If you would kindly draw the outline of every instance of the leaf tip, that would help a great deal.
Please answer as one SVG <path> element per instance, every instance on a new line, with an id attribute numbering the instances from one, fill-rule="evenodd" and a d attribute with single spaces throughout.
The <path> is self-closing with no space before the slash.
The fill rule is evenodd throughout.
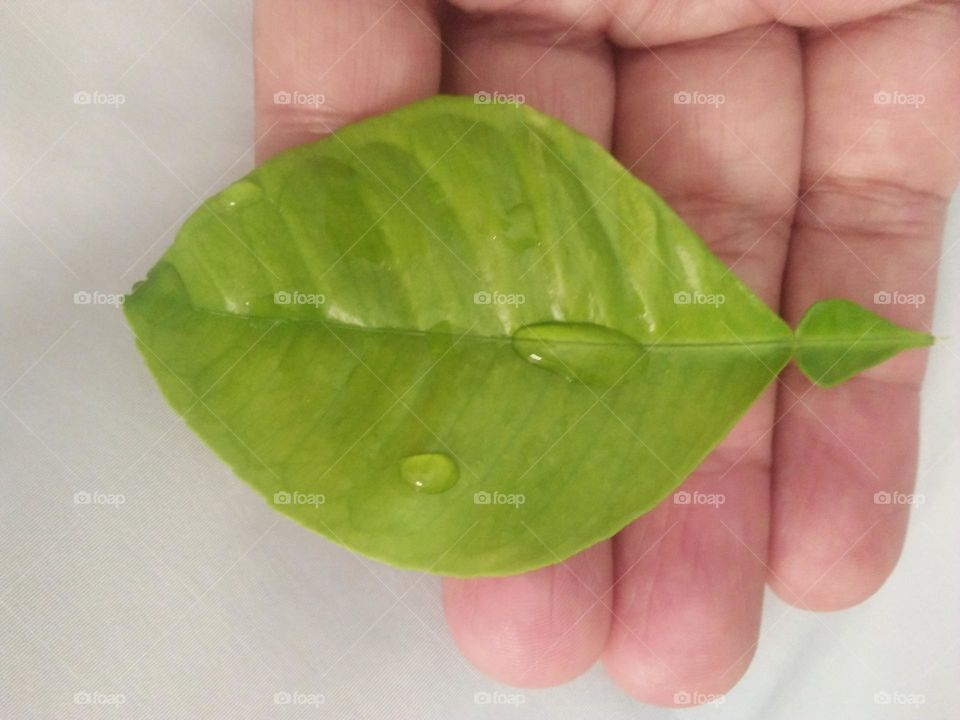
<path id="1" fill-rule="evenodd" d="M 929 346 L 935 342 L 935 338 L 928 333 L 911 330 L 894 323 L 852 301 L 844 299 L 828 299 L 816 302 L 806 311 L 795 332 L 796 360 L 799 369 L 815 384 L 822 387 L 833 387 L 861 372 L 890 358 L 904 350 Z"/>

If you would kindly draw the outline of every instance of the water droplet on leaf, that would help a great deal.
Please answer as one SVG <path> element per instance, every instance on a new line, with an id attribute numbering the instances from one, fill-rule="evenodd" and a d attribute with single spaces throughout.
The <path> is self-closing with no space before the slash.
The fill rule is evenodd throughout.
<path id="1" fill-rule="evenodd" d="M 457 464 L 445 454 L 437 453 L 426 453 L 405 457 L 400 464 L 401 478 L 417 491 L 434 494 L 443 492 L 449 489 L 458 481 L 459 471 Z"/>
<path id="2" fill-rule="evenodd" d="M 230 186 L 213 198 L 211 200 L 216 202 L 219 207 L 226 208 L 231 208 L 241 205 L 249 204 L 259 200 L 263 193 L 261 186 L 255 182 L 247 181 L 240 181 Z"/>
<path id="3" fill-rule="evenodd" d="M 509 209 L 507 213 L 506 227 L 503 237 L 504 242 L 513 250 L 521 252 L 539 245 L 539 240 L 535 218 L 531 207 L 524 202 Z"/>
<path id="4" fill-rule="evenodd" d="M 577 381 L 587 384 L 608 387 L 626 379 L 626 375 L 638 366 L 646 352 L 645 348 L 628 335 L 604 326 L 588 323 L 545 322 L 521 327 L 512 336 L 513 349 L 525 360 L 535 366 L 555 373 L 571 381 Z"/>

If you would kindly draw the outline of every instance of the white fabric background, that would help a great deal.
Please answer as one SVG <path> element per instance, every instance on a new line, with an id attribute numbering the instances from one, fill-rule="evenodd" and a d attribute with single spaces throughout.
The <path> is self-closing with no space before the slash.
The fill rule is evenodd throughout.
<path id="1" fill-rule="evenodd" d="M 680 713 L 643 706 L 621 693 L 598 667 L 564 688 L 522 692 L 523 706 L 477 704 L 476 692 L 517 692 L 481 677 L 460 659 L 445 629 L 437 579 L 359 559 L 275 513 L 217 460 L 164 403 L 138 354 L 118 309 L 73 304 L 76 291 L 126 292 L 169 244 L 176 228 L 198 199 L 252 168 L 250 3 L 213 0 L 132 3 L 83 1 L 64 3 L 19 0 L 0 4 L 0 392 L 0 659 L 0 718 L 488 718 L 662 718 Z M 924 400 L 919 490 L 927 502 L 915 511 L 902 562 L 881 592 L 855 610 L 819 616 L 793 610 L 769 595 L 758 654 L 749 673 L 722 705 L 683 711 L 688 718 L 945 718 L 958 716 L 960 572 L 958 544 L 960 388 L 960 229 L 954 214 L 946 236 L 935 332 L 954 336 L 933 349 Z M 75 505 L 76 491 L 121 493 L 123 506 Z M 274 692 L 322 693 L 324 705 L 277 706 Z M 122 106 L 74 104 L 74 92 L 123 93 Z M 123 706 L 77 705 L 77 692 L 123 693 Z M 920 695 L 924 706 L 876 704 L 876 693 Z"/>

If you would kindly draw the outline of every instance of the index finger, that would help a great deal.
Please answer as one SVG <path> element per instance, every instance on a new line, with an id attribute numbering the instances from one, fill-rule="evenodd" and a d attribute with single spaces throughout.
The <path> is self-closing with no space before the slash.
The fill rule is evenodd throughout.
<path id="1" fill-rule="evenodd" d="M 436 93 L 440 83 L 441 43 L 432 0 L 330 0 L 320 3 L 291 0 L 257 0 L 254 12 L 256 155 L 258 163 L 283 150 L 318 138 L 341 126 Z"/>
<path id="2" fill-rule="evenodd" d="M 805 40 L 807 103 L 804 173 L 785 279 L 783 313 L 793 324 L 815 299 L 847 296 L 900 324 L 929 331 L 941 232 L 947 203 L 959 177 L 960 127 L 957 118 L 960 10 L 955 3 L 924 2 L 868 21 L 811 33 Z M 903 542 L 911 492 L 917 454 L 918 392 L 924 369 L 924 354 L 917 350 L 887 362 L 832 390 L 814 387 L 792 367 L 785 372 L 779 395 L 781 421 L 776 428 L 770 584 L 787 601 L 808 609 L 831 610 L 853 605 L 873 593 L 892 570 Z"/>

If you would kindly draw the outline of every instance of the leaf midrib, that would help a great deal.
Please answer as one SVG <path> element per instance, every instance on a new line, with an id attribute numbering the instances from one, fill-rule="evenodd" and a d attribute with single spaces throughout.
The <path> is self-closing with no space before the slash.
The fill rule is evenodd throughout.
<path id="1" fill-rule="evenodd" d="M 933 342 L 933 336 L 927 336 L 914 342 L 882 337 L 867 337 L 863 334 L 812 339 L 799 339 L 796 332 L 787 328 L 789 338 L 771 340 L 738 338 L 727 340 L 689 341 L 619 342 L 575 341 L 560 339 L 550 339 L 548 343 L 558 345 L 586 345 L 598 347 L 635 347 L 648 350 L 679 348 L 708 350 L 734 347 L 790 348 L 794 354 L 799 349 L 844 346 L 857 347 L 888 346 L 903 348 L 930 346 Z M 466 338 L 473 341 L 510 344 L 514 339 L 509 335 L 486 335 L 469 332 L 452 332 L 359 325 L 326 319 L 302 318 L 287 318 L 248 314 L 242 314 L 195 305 L 185 291 L 181 301 L 194 312 L 240 320 L 275 323 L 299 323 L 340 329 L 400 336 L 450 338 L 460 341 Z M 168 266 L 180 277 L 179 271 L 174 264 L 167 262 Z M 570 324 L 594 324 L 572 320 Z M 564 322 L 554 320 L 540 322 Z M 528 342 L 537 338 L 525 338 Z"/>
<path id="2" fill-rule="evenodd" d="M 649 342 L 640 341 L 618 342 L 575 341 L 560 339 L 550 339 L 548 344 L 565 345 L 587 345 L 599 347 L 628 347 L 632 346 L 649 350 L 660 348 L 714 349 L 732 347 L 779 347 L 792 349 L 843 346 L 884 346 L 911 347 L 927 345 L 928 341 L 914 343 L 882 337 L 844 336 L 800 341 L 793 335 L 789 340 L 721 340 L 679 342 L 675 341 Z M 398 336 L 452 338 L 459 340 L 466 339 L 479 342 L 512 343 L 512 335 L 486 335 L 469 332 L 448 332 L 387 327 L 358 325 L 325 319 L 301 318 L 285 318 L 233 313 L 195 306 L 188 303 L 193 311 L 232 319 L 287 324 L 321 325 L 325 327 Z"/>

